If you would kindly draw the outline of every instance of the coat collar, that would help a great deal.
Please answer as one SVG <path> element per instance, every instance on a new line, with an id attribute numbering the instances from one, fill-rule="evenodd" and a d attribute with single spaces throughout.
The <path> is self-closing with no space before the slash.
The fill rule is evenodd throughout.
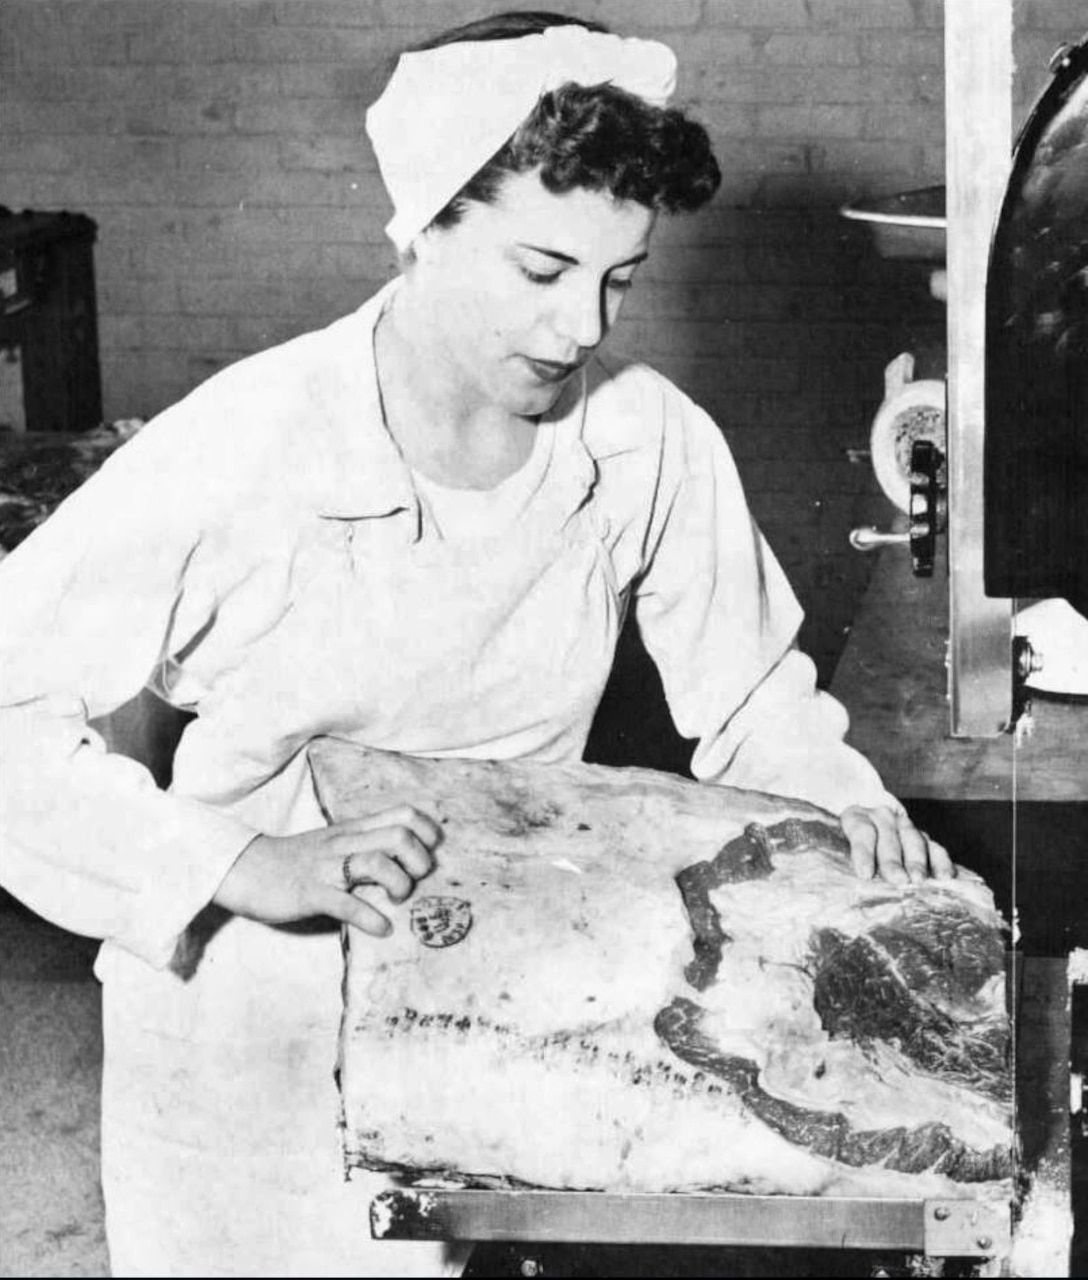
<path id="1" fill-rule="evenodd" d="M 328 447 L 323 489 L 318 500 L 321 516 L 345 520 L 381 517 L 414 510 L 418 517 L 419 505 L 407 466 L 385 425 L 374 361 L 374 331 L 379 317 L 399 282 L 394 279 L 353 314 L 333 327 L 341 328 L 342 349 L 337 352 L 343 375 L 333 388 L 324 423 Z"/>

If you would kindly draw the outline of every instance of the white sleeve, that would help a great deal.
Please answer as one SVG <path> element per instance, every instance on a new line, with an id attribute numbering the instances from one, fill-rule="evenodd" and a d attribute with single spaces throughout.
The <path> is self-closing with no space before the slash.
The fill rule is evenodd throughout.
<path id="1" fill-rule="evenodd" d="M 209 900 L 239 853 L 257 832 L 215 809 L 159 790 L 143 765 L 109 752 L 87 722 L 124 704 L 142 688 L 165 651 L 200 540 L 209 486 L 200 482 L 209 462 L 185 435 L 185 413 L 168 411 L 122 448 L 0 566 L 0 883 L 40 914 L 72 931 L 110 939 L 157 966 L 168 964 L 180 933 Z M 205 614 L 211 618 L 215 602 L 208 599 Z"/>
<path id="2" fill-rule="evenodd" d="M 674 389 L 665 399 L 666 426 L 657 503 L 648 541 L 649 561 L 637 589 L 636 616 L 647 649 L 659 669 L 669 706 L 680 734 L 698 740 L 691 768 L 699 779 L 806 799 L 837 813 L 852 804 L 895 804 L 872 766 L 843 740 L 849 723 L 844 707 L 817 687 L 814 663 L 794 647 L 803 614 L 784 574 L 750 514 L 733 460 L 719 430 L 705 413 Z"/>

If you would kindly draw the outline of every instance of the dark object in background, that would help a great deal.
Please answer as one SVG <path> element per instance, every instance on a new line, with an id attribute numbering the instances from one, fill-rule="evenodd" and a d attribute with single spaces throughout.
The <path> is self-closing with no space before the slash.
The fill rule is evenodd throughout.
<path id="1" fill-rule="evenodd" d="M 1020 135 L 991 251 L 987 291 L 985 442 L 985 590 L 996 597 L 1062 597 L 1082 611 L 1088 610 L 1088 36 L 1080 43 L 1056 54 L 1052 81 L 1037 102 Z"/>
<path id="2" fill-rule="evenodd" d="M 668 1277 L 677 1280 L 704 1280 L 708 1277 L 823 1277 L 916 1276 L 929 1274 L 925 1258 L 901 1253 L 879 1254 L 871 1250 L 833 1250 L 676 1245 L 672 1246 L 510 1243 L 476 1244 L 463 1275 L 469 1280 L 497 1277 L 578 1277 L 584 1280 L 600 1277 Z M 945 1258 L 940 1274 L 946 1277 L 972 1276 L 977 1274 L 976 1260 Z"/>
<path id="3" fill-rule="evenodd" d="M 11 551 L 54 511 L 64 499 L 81 486 L 126 439 L 125 434 L 111 425 L 79 434 L 51 432 L 13 432 L 0 435 L 0 552 Z"/>
<path id="4" fill-rule="evenodd" d="M 646 651 L 638 631 L 634 610 L 630 610 L 620 634 L 610 676 L 598 707 L 583 755 L 584 761 L 619 767 L 632 766 L 656 769 L 691 778 L 690 765 L 696 741 L 681 737 L 674 725 L 657 668 Z"/>
<path id="5" fill-rule="evenodd" d="M 1020 937 L 1019 948 L 1025 956 L 1062 958 L 1075 948 L 1088 946 L 1088 919 L 1083 906 L 1088 847 L 1088 802 L 1019 800 L 967 801 L 908 798 L 905 802 L 915 824 L 952 852 L 956 861 L 983 876 L 993 891 L 1000 911 L 1010 920 L 1015 913 Z"/>
<path id="6" fill-rule="evenodd" d="M 27 432 L 82 431 L 100 425 L 102 412 L 93 252 L 97 224 L 82 214 L 25 212 L 17 214 L 0 206 L 0 349 L 19 348 L 22 368 L 22 394 Z"/>

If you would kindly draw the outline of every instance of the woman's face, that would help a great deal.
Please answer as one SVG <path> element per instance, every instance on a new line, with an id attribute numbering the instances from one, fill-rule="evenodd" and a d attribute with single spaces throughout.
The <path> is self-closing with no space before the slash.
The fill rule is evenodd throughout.
<path id="1" fill-rule="evenodd" d="M 638 264 L 646 256 L 656 214 L 636 202 L 615 203 L 609 194 L 577 189 L 565 195 L 549 194 L 534 172 L 508 177 L 494 205 L 470 203 L 461 221 L 449 229 L 430 229 L 417 239 L 414 281 L 426 291 L 439 356 L 468 403 L 498 407 L 518 416 L 536 416 L 549 410 L 565 383 L 602 342 L 618 315 Z"/>

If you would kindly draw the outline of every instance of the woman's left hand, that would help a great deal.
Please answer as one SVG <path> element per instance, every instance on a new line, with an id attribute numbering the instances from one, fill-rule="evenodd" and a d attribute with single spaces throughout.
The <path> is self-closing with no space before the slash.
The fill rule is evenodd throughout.
<path id="1" fill-rule="evenodd" d="M 887 807 L 850 806 L 839 815 L 843 831 L 849 841 L 851 862 L 859 878 L 868 879 L 878 876 L 894 884 L 921 883 L 930 876 L 940 879 L 955 877 L 957 871 L 947 851 L 915 826 L 905 812 Z"/>

